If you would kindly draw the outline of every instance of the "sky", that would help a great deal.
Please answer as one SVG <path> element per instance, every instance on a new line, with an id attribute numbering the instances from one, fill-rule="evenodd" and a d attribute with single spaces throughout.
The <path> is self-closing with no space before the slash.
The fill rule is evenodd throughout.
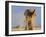
<path id="1" fill-rule="evenodd" d="M 21 19 L 24 19 L 24 13 L 26 9 L 34 8 L 35 9 L 36 17 L 35 21 L 39 26 L 41 23 L 41 7 L 29 6 L 18 6 L 12 5 L 11 9 L 12 7 L 11 12 L 12 10 L 12 25 L 13 27 L 19 25 L 24 25 L 24 20 Z"/>

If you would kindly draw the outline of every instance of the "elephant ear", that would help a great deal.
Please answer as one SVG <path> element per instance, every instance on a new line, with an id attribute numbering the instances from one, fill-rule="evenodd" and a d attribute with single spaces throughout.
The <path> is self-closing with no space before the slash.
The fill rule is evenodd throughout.
<path id="1" fill-rule="evenodd" d="M 24 14 L 26 16 L 31 16 L 32 18 L 33 13 L 34 15 L 35 9 L 27 9 Z"/>
<path id="2" fill-rule="evenodd" d="M 27 9 L 24 14 L 26 17 L 29 11 L 29 9 Z"/>
<path id="3" fill-rule="evenodd" d="M 24 14 L 26 16 L 32 16 L 32 12 L 30 12 L 30 9 L 27 9 Z"/>

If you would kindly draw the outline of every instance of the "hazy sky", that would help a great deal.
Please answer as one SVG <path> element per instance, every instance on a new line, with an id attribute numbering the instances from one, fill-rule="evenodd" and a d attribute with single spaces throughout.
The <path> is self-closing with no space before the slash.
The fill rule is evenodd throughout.
<path id="1" fill-rule="evenodd" d="M 26 9 L 34 8 L 36 13 L 36 17 L 35 21 L 37 24 L 41 24 L 41 7 L 36 7 L 32 6 L 34 7 L 30 6 L 14 6 L 14 4 L 11 8 L 13 9 L 11 9 L 12 13 L 12 26 L 20 25 L 24 25 L 24 21 L 23 23 L 24 20 L 21 19 L 24 19 L 24 13 Z"/>

